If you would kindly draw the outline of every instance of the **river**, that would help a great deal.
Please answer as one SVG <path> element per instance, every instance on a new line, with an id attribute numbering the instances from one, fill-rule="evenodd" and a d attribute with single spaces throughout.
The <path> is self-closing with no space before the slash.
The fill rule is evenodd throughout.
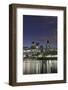
<path id="1" fill-rule="evenodd" d="M 23 60 L 23 74 L 27 75 L 30 74 L 38 74 L 51 73 L 57 73 L 57 60 L 41 60 L 31 59 L 27 59 L 27 58 Z"/>

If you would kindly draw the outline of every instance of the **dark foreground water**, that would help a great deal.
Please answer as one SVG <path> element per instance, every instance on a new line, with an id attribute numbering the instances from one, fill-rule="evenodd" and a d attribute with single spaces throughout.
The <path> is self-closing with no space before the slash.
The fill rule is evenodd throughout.
<path id="1" fill-rule="evenodd" d="M 25 75 L 30 74 L 37 74 L 50 73 L 57 73 L 57 60 L 43 60 L 29 59 L 24 59 L 23 64 L 23 74 L 27 74 Z"/>

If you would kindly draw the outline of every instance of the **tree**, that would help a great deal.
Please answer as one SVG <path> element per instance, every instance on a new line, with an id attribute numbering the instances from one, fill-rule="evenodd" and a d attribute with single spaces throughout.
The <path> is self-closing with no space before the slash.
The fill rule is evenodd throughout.
<path id="1" fill-rule="evenodd" d="M 35 49 L 36 47 L 35 42 L 33 40 L 31 47 L 31 49 Z"/>

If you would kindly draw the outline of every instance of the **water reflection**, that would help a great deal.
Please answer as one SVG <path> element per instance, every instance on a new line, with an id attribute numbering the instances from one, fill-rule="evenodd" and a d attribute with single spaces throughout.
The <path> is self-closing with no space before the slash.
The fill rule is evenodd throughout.
<path id="1" fill-rule="evenodd" d="M 57 73 L 57 60 L 42 60 L 28 59 L 24 59 L 23 64 L 23 74 L 36 74 L 49 73 Z"/>

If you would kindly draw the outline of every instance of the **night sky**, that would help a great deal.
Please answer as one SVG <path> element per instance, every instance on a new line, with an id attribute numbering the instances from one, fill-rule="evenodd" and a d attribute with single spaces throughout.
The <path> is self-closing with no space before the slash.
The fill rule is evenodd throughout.
<path id="1" fill-rule="evenodd" d="M 57 48 L 57 17 L 55 16 L 41 16 L 27 15 L 23 15 L 23 41 L 24 47 L 30 47 L 32 42 L 32 41 L 37 42 L 41 43 L 40 44 L 40 45 L 44 45 L 45 46 L 46 45 L 46 41 L 49 40 L 51 48 L 52 47 L 53 48 Z"/>

